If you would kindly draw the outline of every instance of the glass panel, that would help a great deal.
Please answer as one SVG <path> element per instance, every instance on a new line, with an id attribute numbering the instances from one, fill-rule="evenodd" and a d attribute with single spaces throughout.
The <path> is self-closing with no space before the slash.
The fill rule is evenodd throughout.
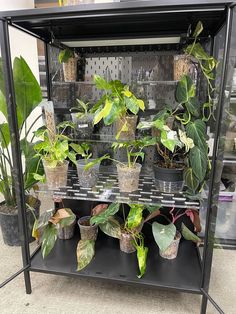
<path id="1" fill-rule="evenodd" d="M 218 203 L 218 212 L 215 221 L 212 222 L 216 228 L 215 232 L 213 258 L 210 285 L 209 294 L 222 309 L 226 313 L 235 313 L 234 305 L 234 301 L 236 297 L 235 282 L 236 250 L 236 191 L 235 187 L 236 179 L 236 149 L 235 145 L 236 133 L 236 103 L 235 99 L 236 91 L 236 41 L 235 32 L 233 31 L 231 41 L 231 46 L 228 64 L 228 71 L 227 84 L 225 92 L 226 99 L 224 106 L 221 129 L 220 140 L 218 151 L 218 156 L 219 160 L 223 155 L 223 170 L 220 181 L 220 191 Z M 225 34 L 223 28 L 216 38 L 216 48 L 218 55 L 218 59 L 222 61 L 223 45 Z M 236 29 L 236 11 L 234 8 L 234 16 L 232 30 Z M 217 313 L 210 304 L 206 313 Z M 219 169 L 221 169 L 221 162 L 218 163 Z M 212 224 L 211 228 L 215 229 Z"/>

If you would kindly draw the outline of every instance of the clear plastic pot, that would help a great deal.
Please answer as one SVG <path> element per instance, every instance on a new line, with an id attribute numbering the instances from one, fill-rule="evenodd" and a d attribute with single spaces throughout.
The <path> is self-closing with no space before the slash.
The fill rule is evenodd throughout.
<path id="1" fill-rule="evenodd" d="M 166 250 L 162 252 L 160 250 L 160 256 L 166 259 L 174 259 L 176 258 L 178 253 L 179 243 L 181 238 L 181 234 L 177 231 L 175 239 L 172 242 Z"/>
<path id="2" fill-rule="evenodd" d="M 125 132 L 121 132 L 119 138 L 119 140 L 133 140 L 135 139 L 135 135 L 137 123 L 137 116 L 125 116 L 125 117 L 117 119 L 115 122 L 115 130 L 116 134 L 120 131 L 125 123 L 127 123 L 127 129 L 129 129 Z"/>
<path id="3" fill-rule="evenodd" d="M 78 221 L 78 223 L 80 230 L 81 240 L 95 240 L 97 239 L 98 227 L 97 225 L 90 225 L 90 220 L 91 216 L 83 216 L 85 217 L 81 217 Z"/>
<path id="4" fill-rule="evenodd" d="M 130 168 L 131 167 L 120 165 L 122 164 L 117 164 L 118 181 L 119 187 L 121 192 L 132 192 L 138 190 L 139 180 L 139 178 L 141 170 L 141 164 L 136 163 L 134 167 Z"/>
<path id="5" fill-rule="evenodd" d="M 120 250 L 123 252 L 128 253 L 132 253 L 136 251 L 136 249 L 133 244 L 132 242 L 133 240 L 133 236 L 131 234 L 127 233 L 124 231 L 121 232 L 120 243 Z"/>
<path id="6" fill-rule="evenodd" d="M 43 159 L 43 164 L 46 177 L 46 181 L 48 186 L 48 188 L 54 189 L 52 188 L 57 188 L 62 187 L 67 185 L 67 180 L 68 166 L 69 162 L 68 161 L 64 161 L 64 163 L 55 167 L 50 167 L 48 163 L 44 160 Z"/>
<path id="7" fill-rule="evenodd" d="M 87 139 L 91 138 L 93 131 L 94 126 L 93 121 L 94 115 L 90 114 L 85 115 L 81 117 L 77 118 L 77 114 L 79 113 L 71 113 L 72 120 L 75 125 L 76 137 L 80 139 Z"/>
<path id="8" fill-rule="evenodd" d="M 85 187 L 85 188 L 92 187 L 96 185 L 98 179 L 100 163 L 96 164 L 92 167 L 87 170 L 84 169 L 86 164 L 89 162 L 93 161 L 95 159 L 90 159 L 87 161 L 83 159 L 84 160 L 78 160 L 77 164 L 77 168 L 78 178 L 80 186 Z"/>
<path id="9" fill-rule="evenodd" d="M 59 228 L 57 232 L 59 240 L 60 239 L 67 240 L 67 239 L 71 239 L 73 237 L 74 233 L 75 226 L 76 222 L 76 218 L 69 226 L 63 227 L 59 227 Z"/>

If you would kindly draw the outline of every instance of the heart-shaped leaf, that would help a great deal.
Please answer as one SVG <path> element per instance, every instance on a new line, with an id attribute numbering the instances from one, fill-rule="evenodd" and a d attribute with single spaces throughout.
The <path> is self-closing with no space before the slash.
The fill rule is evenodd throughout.
<path id="1" fill-rule="evenodd" d="M 174 224 L 172 223 L 168 225 L 163 225 L 156 222 L 155 221 L 152 225 L 152 231 L 155 241 L 157 244 L 160 250 L 161 251 L 163 252 L 167 249 L 174 239 L 176 234 L 176 228 Z"/>
<path id="2" fill-rule="evenodd" d="M 195 193 L 196 190 L 199 185 L 200 182 L 199 181 L 194 174 L 192 168 L 186 168 L 184 171 L 184 177 L 185 185 L 189 188 L 192 193 Z"/>
<path id="3" fill-rule="evenodd" d="M 204 181 L 207 169 L 208 163 L 208 159 L 207 154 L 206 152 L 201 150 L 199 147 L 195 146 L 190 150 L 189 157 L 190 165 L 195 176 L 200 182 Z"/>
<path id="4" fill-rule="evenodd" d="M 78 265 L 77 267 L 77 271 L 79 271 L 86 267 L 91 261 L 93 258 L 95 254 L 95 241 L 93 240 L 80 240 L 77 247 L 77 261 Z"/>
<path id="5" fill-rule="evenodd" d="M 121 235 L 121 228 L 119 222 L 113 217 L 109 217 L 107 221 L 102 224 L 99 224 L 99 227 L 103 233 L 107 234 L 109 236 L 120 239 Z"/>
<path id="6" fill-rule="evenodd" d="M 106 210 L 99 214 L 95 216 L 94 216 L 90 219 L 90 223 L 91 225 L 95 224 L 97 225 L 105 223 L 107 221 L 109 217 L 115 215 L 119 210 L 120 204 L 118 203 L 113 203 L 109 205 L 109 206 Z"/>
<path id="7" fill-rule="evenodd" d="M 200 148 L 206 151 L 208 147 L 206 141 L 206 123 L 199 119 L 196 120 L 191 122 L 187 124 L 186 129 L 187 136 L 193 139 L 194 144 Z"/>

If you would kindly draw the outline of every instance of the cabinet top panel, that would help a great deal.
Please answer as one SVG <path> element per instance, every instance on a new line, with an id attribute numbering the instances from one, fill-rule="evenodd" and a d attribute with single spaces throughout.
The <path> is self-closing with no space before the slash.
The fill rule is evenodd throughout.
<path id="1" fill-rule="evenodd" d="M 66 43 L 66 41 L 72 42 L 85 41 L 85 46 L 88 40 L 94 40 L 139 39 L 147 39 L 147 45 L 150 39 L 186 35 L 190 25 L 194 28 L 196 24 L 200 19 L 203 23 L 204 27 L 203 37 L 215 34 L 224 22 L 225 18 L 226 7 L 234 1 L 204 0 L 197 1 L 193 0 L 160 0 L 158 1 L 135 1 L 92 4 L 85 4 L 74 6 L 24 10 L 1 12 L 0 18 L 7 19 L 10 24 L 34 35 L 47 42 L 57 41 Z"/>

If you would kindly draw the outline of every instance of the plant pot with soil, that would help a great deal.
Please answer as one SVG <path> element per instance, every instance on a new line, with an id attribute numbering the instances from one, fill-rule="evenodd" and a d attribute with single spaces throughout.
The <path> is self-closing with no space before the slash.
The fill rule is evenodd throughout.
<path id="1" fill-rule="evenodd" d="M 117 164 L 118 183 L 121 192 L 132 192 L 138 190 L 140 171 L 141 173 L 141 164 L 138 163 L 138 158 L 144 159 L 144 152 L 142 151 L 145 147 L 150 146 L 154 144 L 155 140 L 149 137 L 142 138 L 144 139 L 125 142 L 116 142 L 111 145 L 114 150 L 119 149 L 125 149 L 127 156 L 127 163 L 121 162 L 117 160 L 114 160 Z"/>
<path id="2" fill-rule="evenodd" d="M 58 238 L 64 240 L 72 238 L 74 234 L 74 229 L 76 221 L 76 217 L 73 213 L 70 208 L 62 208 L 57 210 L 53 209 L 48 210 L 44 212 L 44 213 L 40 215 L 39 219 L 35 219 L 32 235 L 37 241 L 41 243 L 41 250 L 43 258 L 47 257 L 52 250 Z"/>
<path id="3" fill-rule="evenodd" d="M 97 75 L 94 75 L 94 80 L 97 88 L 104 91 L 103 95 L 97 103 L 92 109 L 95 115 L 94 120 L 94 124 L 96 124 L 103 119 L 105 126 L 115 123 L 116 140 L 120 139 L 125 140 L 134 140 L 136 131 L 137 117 L 139 110 L 144 111 L 145 107 L 143 100 L 139 99 L 129 90 L 129 86 L 122 84 L 120 80 L 111 81 L 107 81 L 103 78 Z"/>
<path id="4" fill-rule="evenodd" d="M 90 145 L 86 143 L 78 144 L 73 143 L 69 145 L 75 151 L 76 155 L 80 155 L 83 159 L 77 160 L 76 162 L 78 177 L 79 182 L 80 186 L 85 187 L 83 188 L 88 188 L 92 187 L 96 185 L 98 179 L 99 171 L 100 164 L 102 160 L 109 159 L 109 155 L 105 155 L 99 158 L 94 159 L 90 158 L 92 157 L 92 153 L 90 153 L 90 149 L 91 149 Z"/>
<path id="5" fill-rule="evenodd" d="M 67 48 L 67 49 L 60 51 L 58 58 L 58 61 L 63 64 L 63 68 L 64 78 L 65 82 L 72 82 L 76 81 L 77 77 L 77 66 L 78 58 L 75 54 L 73 50 Z"/>
<path id="6" fill-rule="evenodd" d="M 189 216 L 191 220 L 195 227 L 194 229 L 196 232 L 200 232 L 201 228 L 198 211 L 196 210 L 186 210 L 181 212 L 174 213 L 174 208 L 170 210 L 171 220 L 170 224 L 164 225 L 157 222 L 153 222 L 152 227 L 152 231 L 155 241 L 159 248 L 159 253 L 162 258 L 169 259 L 175 259 L 177 256 L 182 232 L 182 237 L 186 240 L 190 240 L 194 242 L 198 245 L 202 242 L 196 234 L 191 231 L 182 223 L 181 227 L 181 234 L 177 229 L 176 230 L 175 222 L 181 217 L 185 215 Z M 165 218 L 169 221 L 167 217 Z"/>
<path id="7" fill-rule="evenodd" d="M 89 103 L 85 103 L 81 100 L 77 99 L 77 107 L 70 108 L 72 120 L 74 124 L 76 136 L 76 138 L 83 139 L 87 139 L 91 138 L 93 131 L 94 127 L 93 122 L 94 116 L 89 110 Z"/>
<path id="8" fill-rule="evenodd" d="M 13 79 L 16 96 L 16 109 L 17 113 L 20 143 L 22 155 L 23 183 L 26 196 L 26 203 L 35 208 L 35 215 L 39 214 L 40 201 L 31 195 L 38 181 L 33 178 L 33 173 L 43 174 L 43 168 L 38 165 L 39 157 L 33 158 L 34 154 L 33 133 L 36 121 L 40 119 L 40 114 L 37 114 L 35 119 L 27 119 L 33 111 L 39 105 L 42 99 L 42 94 L 38 83 L 27 63 L 22 57 L 15 57 L 13 65 Z M 12 156 L 10 152 L 10 147 L 11 143 L 10 132 L 8 123 L 7 106 L 5 98 L 5 94 L 4 83 L 0 87 L 2 97 L 0 109 L 4 120 L 0 127 L 0 141 L 1 145 L 0 168 L 0 191 L 4 200 L 0 207 L 0 221 L 4 243 L 12 246 L 21 244 L 19 229 L 18 213 L 13 173 L 14 173 Z M 32 242 L 31 234 L 33 222 L 33 217 L 29 209 L 26 209 L 28 235 L 29 241 Z"/>
<path id="9" fill-rule="evenodd" d="M 72 122 L 65 122 L 67 121 L 61 123 L 56 126 L 56 130 L 57 131 L 53 132 L 47 128 L 40 129 L 34 134 L 41 140 L 34 145 L 34 149 L 36 152 L 36 156 L 40 157 L 44 167 L 45 173 L 44 177 L 34 173 L 34 178 L 44 183 L 46 182 L 49 189 L 53 189 L 65 186 L 67 185 L 67 178 L 68 166 L 69 162 L 65 159 L 68 159 L 76 165 L 76 154 L 69 150 L 68 137 L 64 135 L 65 130 L 69 127 L 73 128 L 74 127 Z"/>

